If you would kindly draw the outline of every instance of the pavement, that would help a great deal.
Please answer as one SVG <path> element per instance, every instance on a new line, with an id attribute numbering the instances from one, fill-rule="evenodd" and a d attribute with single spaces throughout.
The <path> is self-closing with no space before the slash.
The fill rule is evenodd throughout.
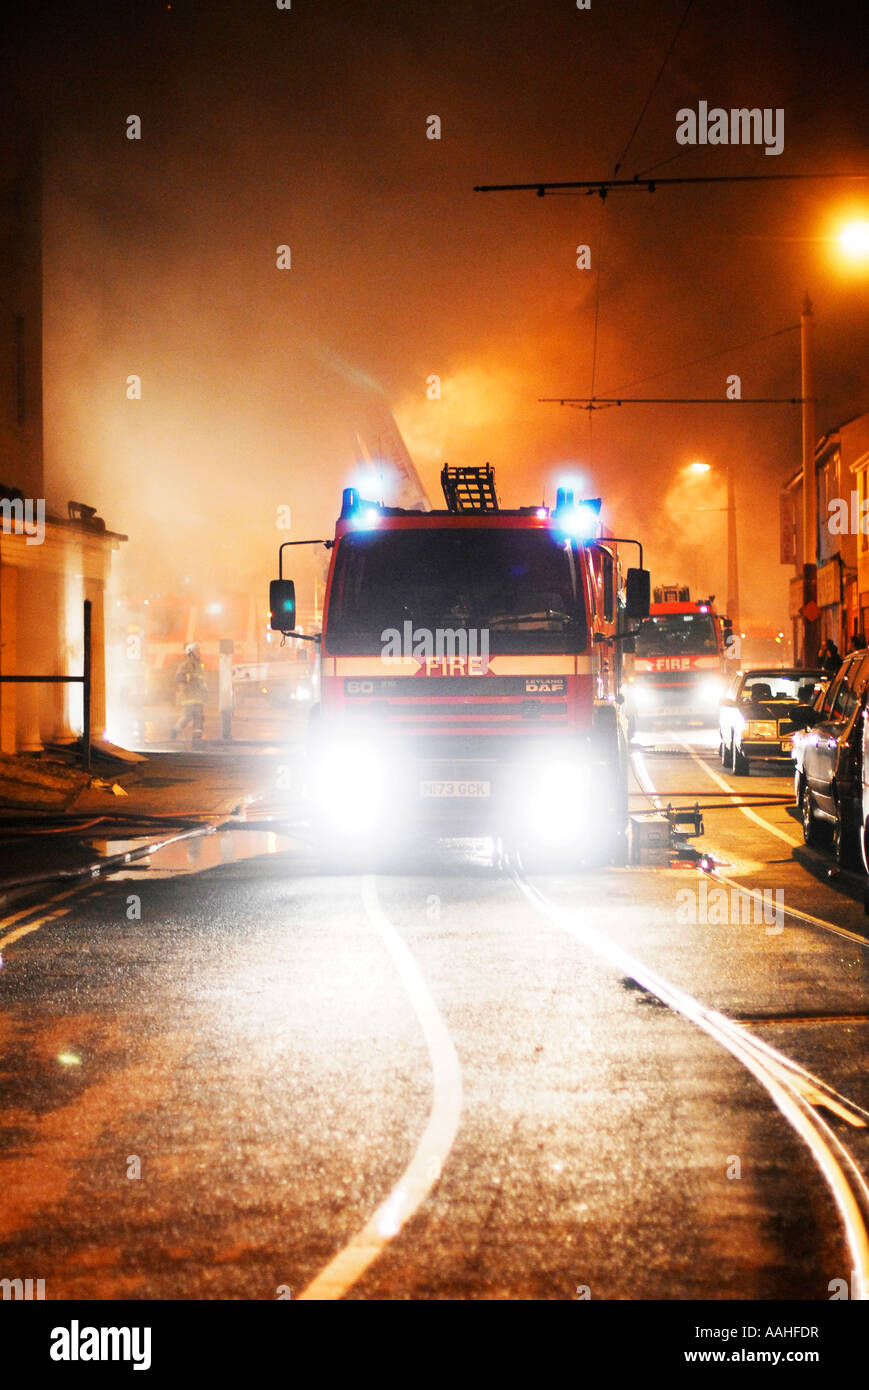
<path id="1" fill-rule="evenodd" d="M 8 900 L 8 890 L 21 888 L 23 879 L 43 882 L 92 872 L 118 856 L 145 852 L 151 844 L 182 834 L 198 834 L 231 819 L 243 820 L 251 807 L 273 793 L 279 767 L 286 766 L 286 752 L 276 748 L 253 752 L 232 746 L 210 748 L 205 743 L 201 751 L 150 752 L 132 767 L 121 762 L 100 762 L 90 782 L 79 773 L 73 783 L 68 774 L 77 770 L 60 767 L 55 779 L 62 785 L 74 785 L 75 793 L 63 806 L 24 804 L 17 808 L 5 807 L 0 827 L 0 903 Z M 37 763 L 34 776 L 44 781 L 45 774 Z"/>

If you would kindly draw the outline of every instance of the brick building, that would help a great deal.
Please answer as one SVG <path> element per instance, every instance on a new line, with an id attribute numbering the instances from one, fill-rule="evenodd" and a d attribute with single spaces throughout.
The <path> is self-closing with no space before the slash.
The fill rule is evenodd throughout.
<path id="1" fill-rule="evenodd" d="M 817 520 L 813 559 L 817 564 L 817 601 L 820 612 L 820 641 L 832 637 L 843 654 L 852 648 L 855 633 L 869 636 L 869 535 L 862 530 L 869 527 L 869 411 L 842 424 L 819 440 L 815 449 Z M 781 562 L 795 566 L 795 577 L 790 580 L 789 611 L 794 629 L 794 649 L 799 650 L 799 610 L 802 605 L 803 527 L 802 488 L 802 467 L 786 481 L 782 494 L 781 525 Z"/>

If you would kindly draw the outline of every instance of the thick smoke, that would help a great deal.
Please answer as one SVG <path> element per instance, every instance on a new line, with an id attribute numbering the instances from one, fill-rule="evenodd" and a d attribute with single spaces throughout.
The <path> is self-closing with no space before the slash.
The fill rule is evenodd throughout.
<path id="1" fill-rule="evenodd" d="M 738 372 L 746 397 L 799 394 L 797 334 L 702 358 L 796 322 L 806 286 L 818 307 L 819 430 L 869 407 L 865 289 L 833 268 L 825 239 L 852 194 L 828 183 L 668 189 L 597 196 L 474 195 L 474 183 L 608 175 L 623 152 L 683 7 L 650 2 L 581 11 L 529 2 L 512 5 L 251 7 L 246 5 L 65 6 L 56 23 L 17 35 L 17 87 L 46 113 L 46 429 L 49 499 L 61 507 L 69 495 L 96 503 L 110 526 L 130 535 L 122 566 L 131 585 L 262 585 L 273 568 L 278 507 L 291 507 L 294 535 L 327 534 L 353 463 L 352 434 L 376 410 L 394 410 L 434 498 L 441 462 L 494 462 L 505 504 L 550 497 L 562 473 L 582 478 L 617 531 L 644 535 L 655 575 L 724 594 L 724 518 L 690 509 L 720 504 L 725 465 L 736 472 L 744 614 L 784 620 L 787 572 L 778 565 L 777 490 L 799 461 L 799 412 L 791 407 L 626 406 L 591 413 L 538 403 L 538 398 L 628 389 L 625 395 L 723 395 L 726 376 Z M 848 101 L 832 99 L 850 40 L 828 8 L 787 4 L 693 11 L 624 161 L 622 173 L 799 172 L 865 164 L 866 86 L 859 72 L 848 80 Z M 785 153 L 774 159 L 753 148 L 684 150 L 675 144 L 676 109 L 700 102 L 785 108 Z M 707 498 L 683 487 L 681 469 L 696 457 L 712 465 Z M 128 114 L 142 116 L 142 141 L 124 138 Z M 142 377 L 142 400 L 125 399 L 130 374 Z M 276 269 L 277 246 L 291 246 L 292 269 Z M 426 139 L 428 115 L 441 116 L 441 140 Z M 576 268 L 576 247 L 590 246 L 591 270 Z M 440 400 L 426 396 L 431 377 L 440 377 Z"/>

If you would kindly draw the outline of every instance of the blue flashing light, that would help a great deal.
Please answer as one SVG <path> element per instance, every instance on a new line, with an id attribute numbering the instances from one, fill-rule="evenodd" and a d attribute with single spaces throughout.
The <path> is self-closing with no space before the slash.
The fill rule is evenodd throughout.
<path id="1" fill-rule="evenodd" d="M 576 539 L 587 540 L 593 537 L 598 525 L 602 499 L 598 498 L 577 502 L 571 489 L 558 488 L 556 506 L 553 514 L 558 524 L 559 529 Z"/>
<path id="2" fill-rule="evenodd" d="M 583 503 L 565 511 L 558 516 L 559 529 L 576 539 L 583 540 L 591 539 L 594 535 L 598 524 L 598 513 L 587 504 Z"/>
<path id="3" fill-rule="evenodd" d="M 343 488 L 340 519 L 350 521 L 360 529 L 371 528 L 377 525 L 380 518 L 380 508 L 376 502 L 362 498 L 355 487 Z"/>

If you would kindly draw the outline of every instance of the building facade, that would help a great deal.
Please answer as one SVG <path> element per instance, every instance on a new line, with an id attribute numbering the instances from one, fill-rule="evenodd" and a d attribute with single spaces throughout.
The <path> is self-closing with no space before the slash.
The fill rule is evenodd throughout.
<path id="1" fill-rule="evenodd" d="M 839 426 L 819 440 L 815 449 L 816 512 L 817 522 L 812 555 L 807 558 L 817 564 L 817 603 L 820 614 L 820 642 L 832 638 L 843 655 L 869 632 L 869 523 L 869 411 Z M 789 613 L 793 625 L 794 651 L 800 651 L 803 597 L 803 474 L 802 467 L 785 482 L 781 497 L 781 562 L 794 567 L 794 577 L 790 580 Z"/>
<path id="2" fill-rule="evenodd" d="M 42 176 L 38 128 L 0 110 L 0 676 L 80 675 L 83 663 L 83 604 L 91 599 L 92 737 L 98 741 L 105 733 L 105 597 L 111 552 L 126 538 L 107 530 L 92 508 L 70 503 L 65 517 L 46 513 L 43 456 L 42 335 Z M 81 685 L 0 682 L 0 751 L 12 754 L 75 738 L 83 726 Z"/>
<path id="3" fill-rule="evenodd" d="M 856 537 L 856 577 L 853 582 L 849 605 L 852 634 L 855 629 L 869 640 L 869 475 L 869 411 L 846 423 L 840 430 L 844 465 L 851 482 L 851 488 L 856 497 L 856 516 L 860 519 Z"/>

